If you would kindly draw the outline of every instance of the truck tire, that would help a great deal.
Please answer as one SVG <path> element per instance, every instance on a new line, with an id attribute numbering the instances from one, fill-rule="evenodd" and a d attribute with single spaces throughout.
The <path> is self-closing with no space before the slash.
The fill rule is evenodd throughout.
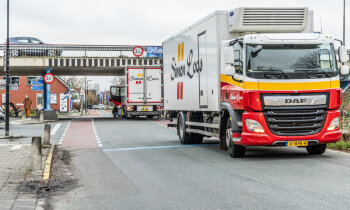
<path id="1" fill-rule="evenodd" d="M 241 145 L 234 144 L 232 140 L 232 125 L 230 120 L 229 119 L 227 120 L 226 133 L 225 137 L 226 141 L 227 149 L 229 156 L 233 158 L 237 158 L 244 157 L 246 149 L 247 148 Z"/>
<path id="2" fill-rule="evenodd" d="M 227 150 L 226 137 L 226 130 L 227 122 L 229 119 L 229 115 L 226 111 L 223 116 L 223 117 L 220 118 L 220 149 L 223 150 Z"/>
<path id="3" fill-rule="evenodd" d="M 178 119 L 178 123 L 177 127 L 179 139 L 181 144 L 185 145 L 186 144 L 192 144 L 193 142 L 193 135 L 190 134 L 186 132 L 186 125 L 185 127 L 186 117 L 185 115 L 182 111 L 179 115 Z"/>
<path id="4" fill-rule="evenodd" d="M 313 155 L 318 155 L 323 154 L 326 150 L 327 144 L 319 144 L 312 146 L 308 146 L 306 147 L 308 154 Z"/>

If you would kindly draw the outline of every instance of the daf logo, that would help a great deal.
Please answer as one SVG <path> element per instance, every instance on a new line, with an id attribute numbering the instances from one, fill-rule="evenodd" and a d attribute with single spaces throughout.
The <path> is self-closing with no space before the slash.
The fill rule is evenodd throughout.
<path id="1" fill-rule="evenodd" d="M 307 99 L 285 99 L 285 103 L 289 104 L 294 103 L 292 104 L 301 103 L 306 103 L 307 101 Z"/>

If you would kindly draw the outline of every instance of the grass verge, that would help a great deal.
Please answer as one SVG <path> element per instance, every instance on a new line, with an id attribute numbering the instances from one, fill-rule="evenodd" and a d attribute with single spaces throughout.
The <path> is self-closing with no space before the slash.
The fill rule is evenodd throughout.
<path id="1" fill-rule="evenodd" d="M 330 149 L 343 151 L 348 152 L 350 152 L 350 142 L 346 141 L 340 141 L 336 143 L 331 143 L 327 145 L 327 148 Z"/>

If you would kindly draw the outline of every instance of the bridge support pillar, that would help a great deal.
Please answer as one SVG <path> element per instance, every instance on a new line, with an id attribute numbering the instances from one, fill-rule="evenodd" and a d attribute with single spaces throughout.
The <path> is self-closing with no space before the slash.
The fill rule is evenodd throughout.
<path id="1" fill-rule="evenodd" d="M 44 103 L 44 110 L 51 110 L 50 101 L 50 84 L 48 84 L 44 82 L 43 84 L 44 86 L 44 91 L 43 95 Z M 43 76 L 47 73 L 51 73 L 52 70 L 50 69 L 45 69 L 43 72 Z"/>

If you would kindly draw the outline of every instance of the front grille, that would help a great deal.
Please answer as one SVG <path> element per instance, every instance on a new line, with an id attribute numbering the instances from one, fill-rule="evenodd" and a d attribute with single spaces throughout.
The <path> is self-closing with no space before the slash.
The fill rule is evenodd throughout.
<path id="1" fill-rule="evenodd" d="M 275 108 L 265 109 L 264 113 L 268 126 L 271 132 L 277 135 L 282 136 L 298 136 L 311 135 L 320 132 L 323 127 L 326 117 L 327 113 L 327 109 L 318 107 L 312 108 L 313 107 L 303 108 L 298 108 L 294 107 L 289 109 L 285 109 L 287 108 L 281 109 Z"/>

